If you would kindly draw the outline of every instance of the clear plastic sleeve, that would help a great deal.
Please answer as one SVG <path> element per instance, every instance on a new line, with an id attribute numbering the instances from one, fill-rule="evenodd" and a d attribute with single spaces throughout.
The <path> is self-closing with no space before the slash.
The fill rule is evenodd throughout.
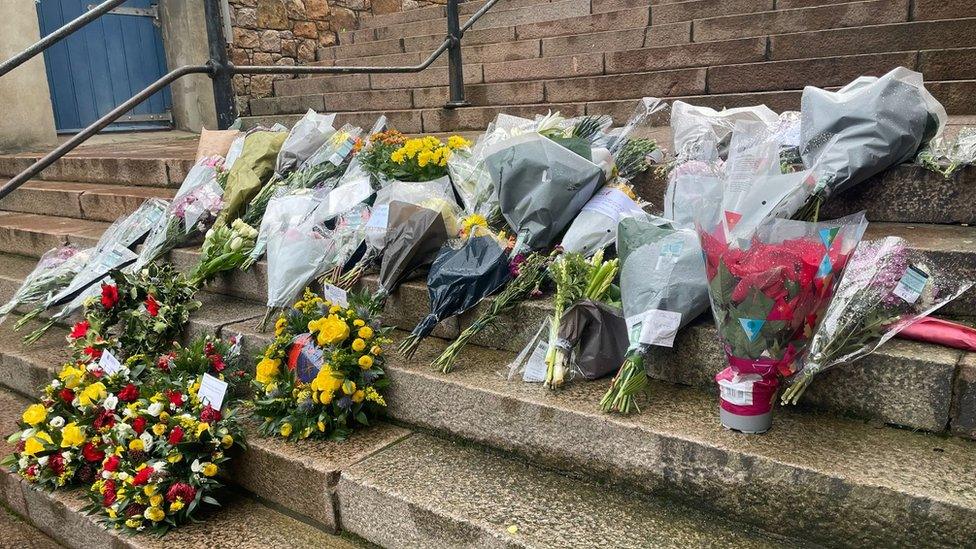
<path id="1" fill-rule="evenodd" d="M 310 108 L 305 115 L 295 123 L 278 152 L 275 171 L 280 177 L 284 177 L 304 164 L 309 157 L 323 146 L 336 131 L 333 125 L 336 114 L 319 114 Z"/>
<path id="2" fill-rule="evenodd" d="M 89 252 L 82 252 L 72 246 L 68 245 L 52 249 L 43 254 L 36 266 L 27 276 L 9 301 L 0 308 L 0 322 L 5 319 L 8 314 L 21 305 L 32 305 L 42 302 L 47 296 L 68 284 L 81 267 L 87 260 Z"/>

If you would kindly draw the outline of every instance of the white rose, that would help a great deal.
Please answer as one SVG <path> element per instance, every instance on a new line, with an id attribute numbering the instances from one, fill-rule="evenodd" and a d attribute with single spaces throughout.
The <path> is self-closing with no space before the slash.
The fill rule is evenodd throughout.
<path id="1" fill-rule="evenodd" d="M 111 394 L 107 397 L 106 397 L 103 403 L 103 407 L 107 410 L 112 410 L 114 411 L 118 404 L 118 398 L 115 394 Z"/>
<path id="2" fill-rule="evenodd" d="M 162 412 L 164 408 L 164 404 L 160 402 L 155 402 L 147 408 L 147 413 L 152 416 L 156 417 Z"/>
<path id="3" fill-rule="evenodd" d="M 29 461 L 27 457 L 28 456 L 22 456 L 18 461 L 19 468 L 22 469 L 26 469 L 29 465 Z"/>
<path id="4" fill-rule="evenodd" d="M 49 426 L 56 429 L 60 428 L 64 426 L 65 422 L 64 418 L 60 416 L 54 416 L 49 422 Z"/>
<path id="5" fill-rule="evenodd" d="M 195 473 L 200 473 L 202 470 L 202 466 L 199 460 L 200 459 L 195 459 L 191 465 L 191 471 Z"/>
<path id="6" fill-rule="evenodd" d="M 118 473 L 118 479 L 122 481 L 124 481 L 129 478 L 129 477 L 128 473 L 122 471 Z"/>
<path id="7" fill-rule="evenodd" d="M 60 387 L 61 385 L 60 381 L 56 379 L 55 379 L 50 382 L 51 387 L 56 389 Z"/>
<path id="8" fill-rule="evenodd" d="M 105 479 L 110 479 L 112 475 L 112 472 L 105 470 L 103 470 L 101 474 L 102 478 Z"/>
<path id="9" fill-rule="evenodd" d="M 47 465 L 49 458 L 48 456 L 43 456 L 39 458 L 38 457 L 37 462 L 40 467 L 43 467 Z"/>
<path id="10" fill-rule="evenodd" d="M 139 438 L 143 443 L 144 447 L 144 451 L 148 452 L 153 443 L 153 436 L 151 432 L 147 430 L 142 433 Z"/>
<path id="11" fill-rule="evenodd" d="M 70 462 L 74 456 L 71 452 L 64 452 L 63 451 L 62 456 L 65 462 Z"/>

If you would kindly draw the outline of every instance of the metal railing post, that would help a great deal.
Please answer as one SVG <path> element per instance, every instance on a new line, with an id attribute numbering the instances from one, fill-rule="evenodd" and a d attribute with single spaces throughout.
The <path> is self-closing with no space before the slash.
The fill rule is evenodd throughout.
<path id="1" fill-rule="evenodd" d="M 463 76 L 463 67 L 461 47 L 461 39 L 463 35 L 463 31 L 460 26 L 458 16 L 458 0 L 448 0 L 447 7 L 447 21 L 449 45 L 448 49 L 450 98 L 445 107 L 450 108 L 464 107 L 470 105 L 465 99 Z"/>
<path id="2" fill-rule="evenodd" d="M 223 15 L 220 4 L 221 0 L 204 0 L 204 5 L 210 57 L 211 75 L 218 127 L 220 129 L 227 129 L 233 124 L 237 117 L 235 98 L 232 79 L 234 74 L 228 56 L 227 38 L 224 33 Z"/>

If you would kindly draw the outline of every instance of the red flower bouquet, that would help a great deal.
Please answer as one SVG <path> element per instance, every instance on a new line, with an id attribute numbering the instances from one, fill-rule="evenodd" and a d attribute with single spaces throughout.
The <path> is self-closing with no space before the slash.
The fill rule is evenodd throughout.
<path id="1" fill-rule="evenodd" d="M 765 432 L 771 424 L 772 403 L 779 385 L 779 377 L 793 374 L 793 361 L 804 348 L 832 294 L 850 256 L 863 234 L 866 224 L 863 213 L 833 221 L 818 223 L 773 219 L 761 224 L 749 239 L 729 239 L 725 230 L 726 224 L 718 223 L 707 229 L 699 225 L 698 229 L 704 255 L 712 309 L 729 366 L 715 377 L 721 391 L 720 412 L 723 425 L 729 428 L 752 433 Z"/>

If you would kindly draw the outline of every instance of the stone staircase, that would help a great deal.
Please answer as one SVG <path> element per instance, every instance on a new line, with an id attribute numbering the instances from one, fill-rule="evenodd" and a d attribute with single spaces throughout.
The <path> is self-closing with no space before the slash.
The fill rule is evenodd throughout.
<path id="1" fill-rule="evenodd" d="M 854 367 L 838 369 L 817 380 L 796 408 L 778 408 L 771 433 L 746 437 L 719 427 L 712 375 L 724 361 L 708 314 L 681 332 L 673 350 L 659 349 L 652 358 L 654 380 L 642 413 L 629 417 L 602 415 L 596 406 L 609 381 L 573 382 L 557 394 L 502 376 L 550 308 L 544 300 L 525 303 L 474 342 L 451 375 L 432 370 L 428 363 L 479 311 L 443 322 L 412 360 L 391 359 L 388 419 L 342 443 L 289 443 L 252 434 L 247 452 L 235 459 L 227 505 L 204 521 L 163 538 L 117 537 L 81 513 L 81 491 L 40 493 L 8 473 L 0 474 L 0 496 L 5 506 L 68 547 L 489 547 L 646 547 L 971 546 L 976 535 L 976 354 L 896 339 Z M 697 0 L 673 3 L 648 0 L 536 1 L 502 0 L 465 38 L 469 97 L 475 106 L 445 112 L 446 68 L 418 75 L 305 78 L 277 82 L 276 97 L 252 100 L 250 124 L 292 120 L 307 108 L 342 112 L 341 120 L 368 126 L 382 110 L 404 132 L 480 131 L 498 112 L 530 114 L 558 108 L 565 113 L 612 113 L 619 123 L 629 115 L 634 98 L 654 94 L 720 107 L 766 102 L 773 109 L 797 108 L 802 85 L 837 86 L 862 73 L 879 74 L 898 64 L 925 70 L 930 88 L 952 113 L 951 130 L 975 122 L 976 8 L 968 1 Z M 113 219 L 135 210 L 147 197 L 171 197 L 192 164 L 196 140 L 159 135 L 157 139 L 83 146 L 0 203 L 0 300 L 6 300 L 45 250 L 66 242 L 91 246 Z M 976 277 L 976 169 L 968 167 L 949 179 L 904 164 L 837 198 L 827 211 L 831 217 L 866 209 L 870 223 L 867 238 L 896 234 L 937 261 L 955 265 L 959 276 Z M 442 6 L 374 17 L 342 36 L 342 45 L 320 51 L 321 64 L 415 64 L 444 34 Z M 271 338 L 256 328 L 264 311 L 267 265 L 261 261 L 251 271 L 230 273 L 210 286 L 186 333 L 243 334 L 248 355 L 258 354 Z M 0 432 L 9 432 L 23 407 L 51 377 L 65 355 L 63 327 L 26 349 L 9 326 L 0 326 Z M 390 297 L 384 321 L 409 331 L 429 309 L 426 287 L 416 279 Z M 12 177 L 40 154 L 0 155 L 0 178 Z M 971 290 L 943 312 L 972 321 L 976 293 Z M 641 196 L 660 204 L 664 184 L 650 176 L 637 184 Z M 197 248 L 175 249 L 169 259 L 184 269 L 197 262 Z M 461 12 L 472 13 L 480 4 L 468 1 Z M 668 144 L 664 128 L 654 134 Z"/>
<path id="2" fill-rule="evenodd" d="M 862 74 L 879 75 L 899 65 L 924 72 L 930 90 L 952 114 L 974 114 L 976 89 L 976 5 L 968 0 L 685 0 L 557 0 L 552 2 L 501 0 L 464 37 L 463 57 L 467 99 L 473 106 L 452 110 L 441 109 L 448 97 L 446 56 L 422 73 L 306 77 L 274 82 L 274 97 L 252 99 L 250 125 L 279 119 L 280 115 L 298 115 L 309 108 L 348 113 L 346 120 L 365 125 L 383 110 L 395 126 L 406 132 L 437 132 L 481 130 L 500 112 L 528 115 L 559 109 L 564 114 L 610 114 L 621 123 L 631 114 L 634 100 L 644 96 L 677 98 L 718 108 L 765 103 L 775 110 L 798 109 L 803 86 L 837 87 Z M 443 39 L 446 25 L 442 6 L 364 19 L 361 29 L 340 33 L 340 45 L 319 49 L 319 65 L 387 66 L 419 64 Z M 481 3 L 466 2 L 461 12 L 473 12 Z"/>

